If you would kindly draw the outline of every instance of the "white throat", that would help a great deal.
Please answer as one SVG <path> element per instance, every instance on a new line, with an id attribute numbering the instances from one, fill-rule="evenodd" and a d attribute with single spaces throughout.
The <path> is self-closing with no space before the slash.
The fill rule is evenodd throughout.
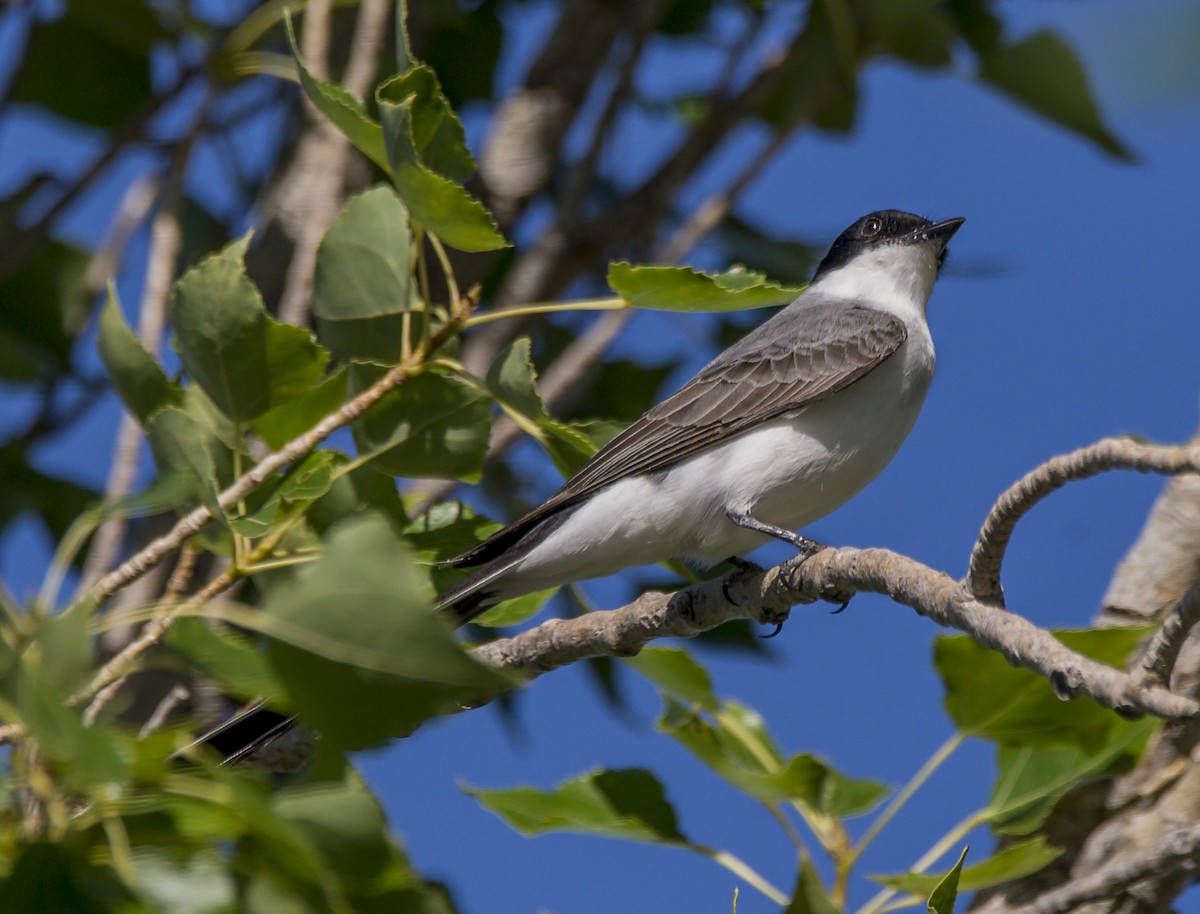
<path id="1" fill-rule="evenodd" d="M 867 306 L 895 314 L 910 324 L 915 321 L 924 323 L 926 304 L 931 294 L 938 271 L 937 254 L 930 244 L 887 244 L 861 253 L 844 265 L 820 277 L 810 288 L 823 296 L 860 301 Z"/>

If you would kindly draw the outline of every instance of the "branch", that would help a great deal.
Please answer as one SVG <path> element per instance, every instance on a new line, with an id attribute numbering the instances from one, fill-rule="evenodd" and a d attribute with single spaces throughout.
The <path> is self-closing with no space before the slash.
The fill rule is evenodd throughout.
<path id="1" fill-rule="evenodd" d="M 1187 637 L 1200 619 L 1200 584 L 1190 590 L 1175 606 L 1154 635 L 1138 662 L 1133 674 L 1136 681 L 1145 688 L 1169 688 L 1172 673 L 1181 650 Z"/>
<path id="2" fill-rule="evenodd" d="M 1117 856 L 1103 866 L 1073 880 L 1062 887 L 1044 894 L 1031 904 L 1015 909 L 1020 914 L 1064 914 L 1087 902 L 1113 899 L 1118 893 L 1147 878 L 1169 872 L 1183 870 L 1195 872 L 1200 851 L 1200 825 L 1189 824 L 1166 834 L 1154 847 L 1147 851 Z"/>
<path id="3" fill-rule="evenodd" d="M 1127 438 L 1108 438 L 1091 445 L 1052 459 L 1033 470 L 1002 494 L 993 507 L 985 521 L 970 559 L 966 585 L 970 593 L 978 599 L 1003 604 L 1003 596 L 1000 580 L 1001 568 L 1007 547 L 1017 522 L 1030 510 L 1055 490 L 1072 481 L 1089 478 L 1113 469 L 1124 469 L 1172 474 L 1200 472 L 1200 447 L 1145 444 Z"/>
<path id="4" fill-rule="evenodd" d="M 1200 704 L 1160 688 L 1141 687 L 1129 674 L 1071 651 L 1050 633 L 1021 617 L 974 598 L 963 584 L 912 559 L 881 549 L 829 548 L 805 560 L 799 557 L 758 573 L 741 572 L 681 590 L 675 594 L 647 593 L 629 606 L 567 620 L 552 620 L 522 634 L 482 645 L 473 652 L 480 661 L 535 675 L 597 655 L 631 656 L 657 637 L 691 637 L 735 618 L 771 623 L 785 617 L 791 605 L 823 599 L 842 599 L 847 593 L 870 592 L 885 594 L 941 625 L 962 630 L 983 645 L 1001 652 L 1012 664 L 1031 670 L 1049 681 L 1063 700 L 1083 695 L 1124 714 L 1148 713 L 1170 720 L 1188 720 L 1200 713 Z"/>

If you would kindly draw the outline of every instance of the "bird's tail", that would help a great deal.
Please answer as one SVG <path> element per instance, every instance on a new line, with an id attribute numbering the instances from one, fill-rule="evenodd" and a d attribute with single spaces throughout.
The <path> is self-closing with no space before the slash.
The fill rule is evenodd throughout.
<path id="1" fill-rule="evenodd" d="M 499 559 L 485 564 L 460 582 L 437 596 L 434 602 L 435 609 L 441 614 L 450 619 L 456 628 L 466 624 L 506 598 L 498 586 L 499 579 L 515 564 L 511 559 Z"/>

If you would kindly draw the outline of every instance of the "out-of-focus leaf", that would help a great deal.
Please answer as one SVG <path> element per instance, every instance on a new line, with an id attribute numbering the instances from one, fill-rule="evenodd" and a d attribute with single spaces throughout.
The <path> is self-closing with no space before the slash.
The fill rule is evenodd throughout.
<path id="1" fill-rule="evenodd" d="M 959 32 L 969 45 L 980 57 L 985 58 L 993 52 L 1000 42 L 1003 30 L 1000 22 L 989 7 L 989 0 L 953 0 L 948 6 L 948 10 L 954 18 Z"/>
<path id="2" fill-rule="evenodd" d="M 246 275 L 243 262 L 248 236 L 227 246 L 223 251 L 202 261 L 178 282 L 167 313 L 186 372 L 226 416 L 245 422 L 308 391 L 322 378 L 329 357 L 306 330 L 268 317 L 257 289 Z"/>
<path id="3" fill-rule="evenodd" d="M 992 828 L 1001 833 L 1013 835 L 1028 834 L 1040 826 L 1061 797 L 1079 784 L 1127 769 L 1139 758 L 1149 738 L 1161 726 L 1157 720 L 1147 718 L 1117 732 L 1112 740 L 1090 754 L 1073 747 L 1032 748 L 1021 746 L 999 746 L 997 756 L 998 772 L 988 806 L 984 811 Z"/>
<path id="4" fill-rule="evenodd" d="M 558 587 L 550 589 L 527 594 L 504 602 L 488 610 L 473 620 L 473 624 L 485 627 L 501 628 L 519 624 L 535 616 L 558 591 Z"/>
<path id="5" fill-rule="evenodd" d="M 841 909 L 830 900 L 822 884 L 819 876 L 807 855 L 803 855 L 799 872 L 790 903 L 784 910 L 784 914 L 841 914 Z"/>
<path id="6" fill-rule="evenodd" d="M 794 240 L 780 238 L 769 235 L 747 222 L 732 215 L 723 221 L 718 231 L 718 236 L 729 258 L 744 265 L 752 270 L 761 272 L 773 277 L 781 284 L 801 289 L 806 286 L 820 255 L 813 245 Z"/>
<path id="7" fill-rule="evenodd" d="M 169 911 L 173 914 L 223 914 L 236 908 L 236 885 L 234 876 L 227 864 L 219 855 L 212 853 L 195 853 L 182 860 L 176 860 L 167 853 L 140 848 L 133 856 L 138 878 L 138 887 L 143 899 L 154 906 L 150 910 Z"/>
<path id="8" fill-rule="evenodd" d="M 374 469 L 393 476 L 461 479 L 471 481 L 479 480 L 490 432 L 490 401 L 482 392 L 454 378 L 430 370 L 409 379 L 385 396 L 353 425 L 354 439 L 359 452 L 375 454 L 370 464 Z M 351 394 L 356 393 L 374 383 L 385 369 L 353 364 L 350 374 Z"/>
<path id="9" fill-rule="evenodd" d="M 630 840 L 675 845 L 688 842 L 678 828 L 676 813 L 665 797 L 663 786 L 653 774 L 643 769 L 600 770 L 565 782 L 551 792 L 528 787 L 500 790 L 483 790 L 466 787 L 466 791 L 521 834 L 534 835 L 554 831 L 565 831 Z"/>
<path id="10" fill-rule="evenodd" d="M 780 286 L 767 280 L 764 274 L 736 266 L 720 274 L 707 274 L 684 267 L 636 267 L 620 261 L 610 265 L 607 282 L 630 306 L 654 310 L 685 311 L 732 311 L 786 304 L 795 299 L 803 289 Z"/>
<path id="11" fill-rule="evenodd" d="M 849 5 L 841 3 L 821 3 L 810 6 L 803 31 L 783 64 L 784 74 L 760 109 L 760 115 L 766 123 L 779 130 L 809 118 L 821 129 L 844 134 L 853 127 L 857 108 L 856 73 L 860 51 L 857 45 L 856 26 L 851 17 Z"/>
<path id="12" fill-rule="evenodd" d="M 956 864 L 937 885 L 932 892 L 928 900 L 927 907 L 928 914 L 953 914 L 959 885 L 959 879 L 965 859 L 969 848 L 965 846 Z"/>
<path id="13" fill-rule="evenodd" d="M 381 126 L 367 115 L 361 102 L 341 87 L 315 78 L 306 67 L 300 55 L 291 20 L 290 14 L 285 14 L 285 23 L 289 44 L 295 58 L 302 88 L 314 106 L 338 128 L 357 149 L 385 170 L 389 168 Z"/>
<path id="14" fill-rule="evenodd" d="M 0 880 L 0 910 L 15 912 L 37 912 L 41 914 L 108 914 L 125 906 L 125 910 L 138 911 L 128 889 L 121 884 L 110 867 L 102 867 L 89 862 L 86 850 L 63 843 L 32 843 L 14 850 L 16 855 L 10 872 Z"/>
<path id="15" fill-rule="evenodd" d="M 861 814 L 876 806 L 889 792 L 885 786 L 872 781 L 847 778 L 824 761 L 808 754 L 797 754 L 784 762 L 756 712 L 731 702 L 726 704 L 717 716 L 718 725 L 710 724 L 699 715 L 668 698 L 664 714 L 656 726 L 679 741 L 715 772 L 739 788 L 767 802 L 800 801 L 814 813 L 839 818 Z"/>
<path id="16" fill-rule="evenodd" d="M 152 88 L 148 48 L 132 49 L 111 28 L 99 29 L 93 27 L 98 20 L 82 21 L 78 11 L 87 9 L 88 3 L 75 2 L 62 19 L 38 24 L 30 37 L 25 58 L 16 75 L 12 90 L 12 100 L 43 107 L 60 116 L 90 127 L 113 128 L 125 121 L 150 97 Z M 120 6 L 128 8 L 135 5 L 123 1 Z M 123 15 L 115 9 L 111 14 L 114 18 Z"/>
<path id="17" fill-rule="evenodd" d="M 1125 732 L 1135 725 L 1094 702 L 1083 700 L 1067 704 L 1056 697 L 1048 681 L 1030 671 L 1011 666 L 1000 653 L 987 649 L 965 635 L 938 637 L 935 646 L 935 664 L 945 687 L 944 707 L 960 731 L 1010 746 L 1042 747 L 1053 746 L 1073 746 L 1091 755 L 1107 745 L 1126 739 Z M 1120 665 L 1146 633 L 1142 628 L 1114 629 L 1054 633 L 1067 646 L 1102 663 Z"/>
<path id="18" fill-rule="evenodd" d="M 126 324 L 114 288 L 110 287 L 107 302 L 100 315 L 97 346 L 113 386 L 132 415 L 144 426 L 155 411 L 167 406 L 181 406 L 182 394 L 178 387 L 169 380 L 160 365 Z"/>
<path id="19" fill-rule="evenodd" d="M 72 330 L 85 316 L 84 276 L 90 259 L 86 252 L 55 241 L 49 241 L 42 244 L 37 254 L 0 282 L 0 380 L 28 381 L 69 371 Z"/>
<path id="20" fill-rule="evenodd" d="M 127 766 L 112 735 L 102 726 L 84 727 L 79 710 L 65 707 L 65 694 L 54 687 L 54 677 L 47 674 L 42 665 L 25 658 L 17 670 L 16 703 L 20 719 L 42 753 L 60 766 L 60 774 L 65 782 L 79 790 L 123 780 L 127 772 Z"/>
<path id="21" fill-rule="evenodd" d="M 0 446 L 0 532 L 22 514 L 29 513 L 41 519 L 57 540 L 61 540 L 74 521 L 93 503 L 99 500 L 99 494 L 73 482 L 48 475 L 33 467 L 25 450 L 15 443 Z"/>
<path id="22" fill-rule="evenodd" d="M 963 891 L 974 891 L 999 885 L 1037 872 L 1062 855 L 1062 850 L 1048 844 L 1044 837 L 1040 837 L 1010 846 L 984 861 L 961 870 L 958 878 L 957 889 Z M 947 878 L 929 874 L 905 873 L 893 875 L 871 876 L 872 880 L 912 895 L 926 896 L 935 891 L 938 885 Z"/>
<path id="23" fill-rule="evenodd" d="M 681 649 L 646 647 L 635 656 L 622 659 L 624 664 L 636 670 L 651 681 L 666 693 L 684 702 L 692 703 L 709 712 L 715 712 L 719 707 L 719 701 L 713 691 L 712 682 L 707 670 L 702 666 L 687 652 Z"/>
<path id="24" fill-rule="evenodd" d="M 473 252 L 495 250 L 508 246 L 487 210 L 451 178 L 433 169 L 446 168 L 461 176 L 470 158 L 465 146 L 460 144 L 461 128 L 427 68 L 418 67 L 386 82 L 377 89 L 376 96 L 393 183 L 412 216 L 446 243 L 461 250 Z M 432 162 L 425 159 L 425 154 L 432 156 Z"/>
<path id="25" fill-rule="evenodd" d="M 410 308 L 409 285 L 411 270 L 408 219 L 404 206 L 390 187 L 379 185 L 351 198 L 326 233 L 318 250 L 313 282 L 312 309 L 314 316 L 321 321 L 367 318 L 400 313 Z"/>
<path id="26" fill-rule="evenodd" d="M 455 3 L 417 3 L 410 10 L 408 15 L 419 19 L 415 26 L 423 37 L 421 44 L 423 59 L 439 77 L 446 99 L 457 108 L 472 100 L 491 100 L 493 95 L 493 74 L 501 49 L 504 33 L 504 20 L 500 17 L 498 0 L 484 0 L 468 7 Z"/>
<path id="27" fill-rule="evenodd" d="M 332 530 L 323 555 L 269 594 L 261 629 L 271 637 L 269 657 L 300 715 L 338 749 L 361 749 L 410 732 L 426 719 L 490 697 L 510 684 L 506 677 L 477 663 L 456 643 L 446 622 L 429 610 L 431 589 L 407 550 L 381 517 L 367 516 L 347 521 Z"/>
<path id="28" fill-rule="evenodd" d="M 1000 45 L 982 59 L 979 76 L 1021 104 L 1053 122 L 1090 140 L 1106 152 L 1120 159 L 1133 160 L 1133 154 L 1107 127 L 1092 96 L 1085 73 L 1074 53 L 1053 32 L 1041 31 L 1013 44 Z"/>
<path id="29" fill-rule="evenodd" d="M 951 44 L 954 37 L 954 28 L 941 0 L 872 0 L 869 14 L 872 34 L 875 41 L 893 55 L 912 64 L 924 67 L 944 67 L 951 62 Z"/>
<path id="30" fill-rule="evenodd" d="M 269 666 L 265 655 L 253 640 L 235 630 L 216 630 L 203 620 L 194 618 L 180 618 L 171 628 L 166 638 L 167 645 L 221 685 L 228 692 L 239 699 L 250 700 L 261 696 L 277 703 L 284 691 Z"/>

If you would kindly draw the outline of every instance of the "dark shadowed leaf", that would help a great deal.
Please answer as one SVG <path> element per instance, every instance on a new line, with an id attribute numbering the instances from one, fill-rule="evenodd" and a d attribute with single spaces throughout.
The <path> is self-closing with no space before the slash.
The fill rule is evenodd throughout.
<path id="1" fill-rule="evenodd" d="M 351 198 L 325 234 L 318 251 L 313 281 L 312 312 L 319 320 L 361 319 L 400 313 L 410 308 L 409 281 L 411 272 L 410 253 L 411 243 L 406 210 L 391 187 L 379 185 Z"/>
<path id="2" fill-rule="evenodd" d="M 1027 107 L 1060 126 L 1084 136 L 1115 157 L 1131 161 L 1133 154 L 1108 128 L 1092 96 L 1085 73 L 1075 54 L 1053 32 L 1041 31 L 1013 44 L 999 46 L 981 60 L 980 77 Z"/>
<path id="3" fill-rule="evenodd" d="M 954 31 L 943 2 L 939 0 L 873 0 L 870 10 L 870 20 L 874 40 L 893 55 L 912 64 L 925 67 L 943 67 L 951 62 L 950 52 Z"/>
<path id="4" fill-rule="evenodd" d="M 471 481 L 479 479 L 490 432 L 491 401 L 485 394 L 453 377 L 427 371 L 408 380 L 387 394 L 354 425 L 354 440 L 360 452 L 375 454 L 370 465 L 381 472 L 400 477 L 456 478 Z M 385 369 L 353 364 L 350 374 L 351 394 L 356 393 L 374 383 Z"/>
<path id="5" fill-rule="evenodd" d="M 125 322 L 115 290 L 110 286 L 107 302 L 100 315 L 97 342 L 99 353 L 115 389 L 128 410 L 144 426 L 154 412 L 166 406 L 181 406 L 182 394 L 178 386 L 170 381 L 161 367 Z"/>
<path id="6" fill-rule="evenodd" d="M 55 241 L 49 241 L 42 244 L 37 254 L 0 282 L 0 380 L 26 381 L 61 373 L 69 370 L 72 330 L 85 316 L 84 277 L 90 258 L 86 252 Z"/>
<path id="7" fill-rule="evenodd" d="M 44 473 L 31 466 L 26 451 L 17 443 L 0 446 L 0 531 L 26 512 L 41 519 L 56 538 L 61 539 L 71 525 L 89 505 L 99 500 L 99 494 L 76 483 Z"/>
<path id="8" fill-rule="evenodd" d="M 0 910 L 15 912 L 37 912 L 41 914 L 110 914 L 121 906 L 130 911 L 139 911 L 128 889 L 121 884 L 110 867 L 95 865 L 90 862 L 85 848 L 63 844 L 33 843 L 17 849 L 11 869 L 0 881 Z"/>
<path id="9" fill-rule="evenodd" d="M 684 267 L 636 267 L 626 263 L 618 262 L 609 265 L 608 282 L 615 292 L 633 307 L 655 310 L 686 311 L 731 311 L 786 304 L 795 299 L 803 288 L 783 287 L 768 281 L 763 274 L 735 266 L 720 274 L 707 274 Z"/>
<path id="10" fill-rule="evenodd" d="M 431 588 L 403 544 L 380 516 L 368 515 L 343 522 L 332 530 L 322 556 L 270 593 L 261 627 L 271 637 L 270 658 L 298 713 L 336 747 L 357 750 L 409 732 L 426 719 L 490 697 L 510 684 L 508 679 L 472 660 L 455 641 L 446 622 L 430 611 Z"/>
<path id="11" fill-rule="evenodd" d="M 687 840 L 678 829 L 676 813 L 667 800 L 661 783 L 648 771 L 641 769 L 599 771 L 567 781 L 552 791 L 523 787 L 505 790 L 484 790 L 465 788 L 468 793 L 522 834 L 533 835 L 554 831 L 565 831 L 653 843 L 680 844 Z"/>
<path id="12" fill-rule="evenodd" d="M 239 699 L 248 700 L 260 697 L 277 702 L 283 691 L 257 642 L 235 630 L 227 627 L 218 629 L 204 620 L 193 618 L 181 618 L 171 628 L 166 638 L 167 645 L 212 678 L 231 694 Z"/>

